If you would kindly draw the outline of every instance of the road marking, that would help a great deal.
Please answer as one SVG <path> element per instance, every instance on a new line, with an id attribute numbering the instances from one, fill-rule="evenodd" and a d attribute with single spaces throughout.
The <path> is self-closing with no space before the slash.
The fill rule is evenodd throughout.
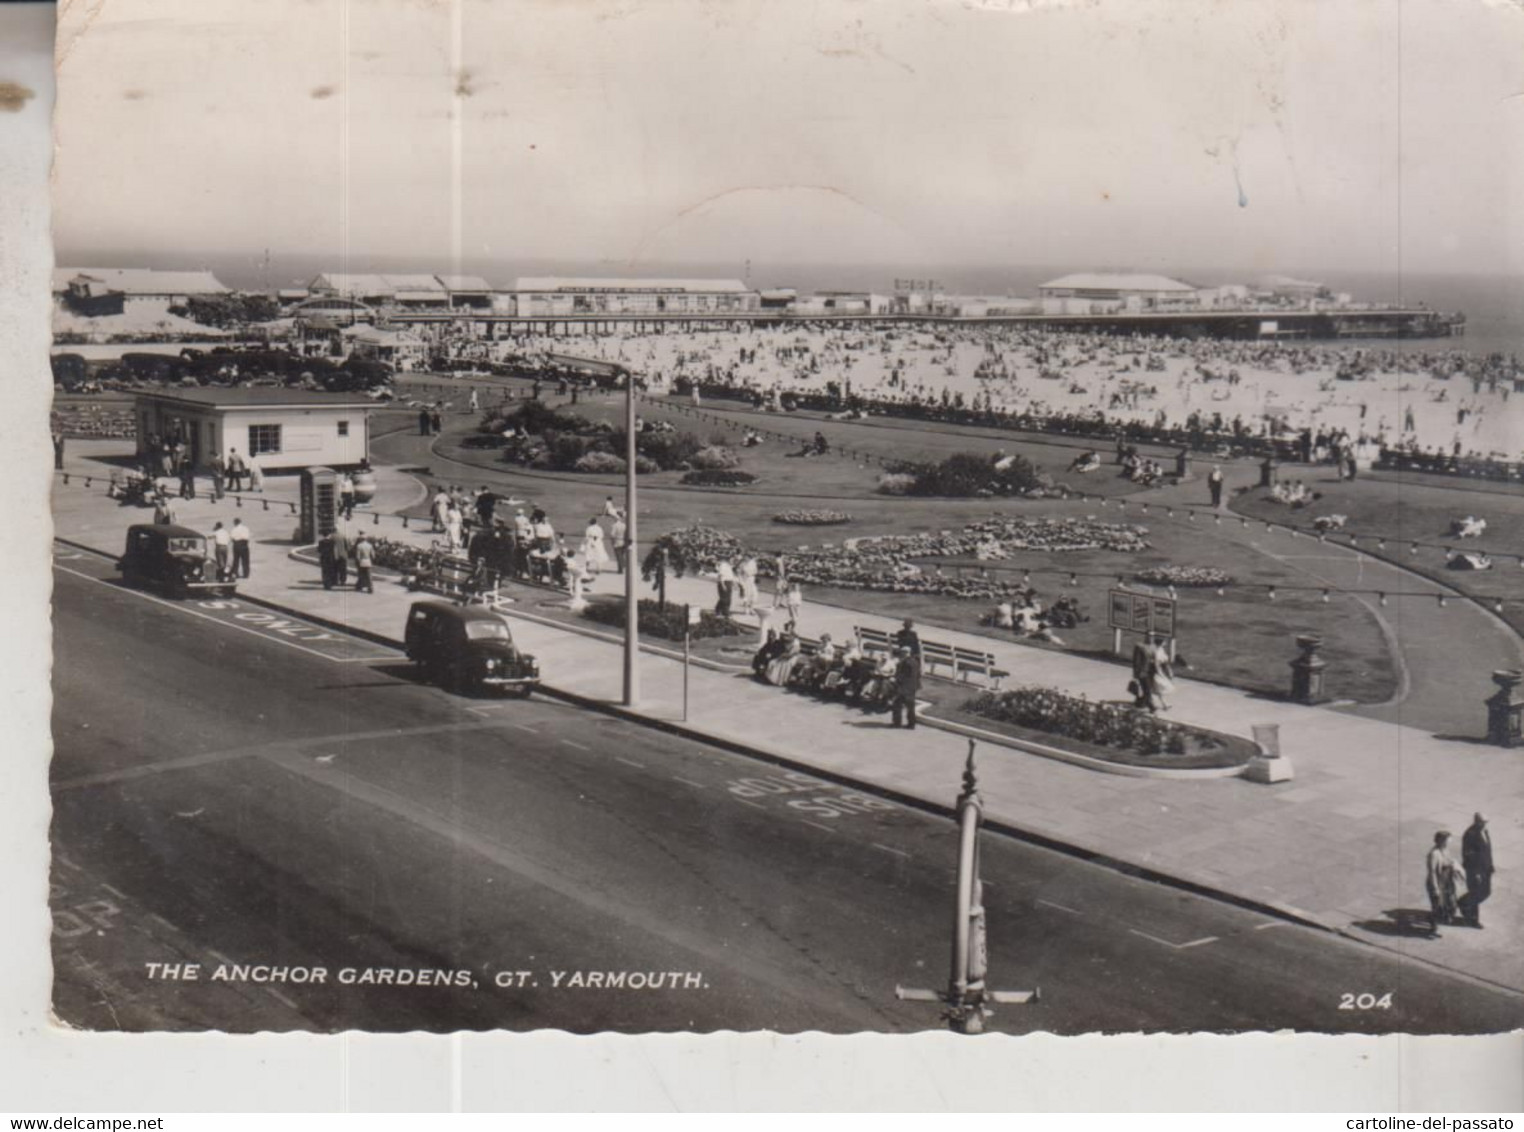
<path id="1" fill-rule="evenodd" d="M 1260 931 L 1288 926 L 1284 921 L 1272 921 L 1260 924 L 1254 926 L 1253 930 Z"/>
<path id="2" fill-rule="evenodd" d="M 155 913 L 149 913 L 149 918 L 169 932 L 178 930 L 171 922 Z"/>
<path id="3" fill-rule="evenodd" d="M 1210 936 L 1178 944 L 1160 938 L 1135 929 L 1129 929 L 1130 933 L 1175 950 L 1181 950 L 1209 944 L 1218 941 L 1219 937 L 1215 936 Z"/>
<path id="4" fill-rule="evenodd" d="M 570 747 L 584 751 L 588 751 L 592 749 L 577 742 L 562 738 L 559 742 Z"/>
<path id="5" fill-rule="evenodd" d="M 101 882 L 101 887 L 108 892 L 122 900 L 128 900 L 127 895 L 108 883 Z"/>
<path id="6" fill-rule="evenodd" d="M 836 833 L 834 829 L 806 819 L 799 819 L 805 824 L 829 833 Z"/>
<path id="7" fill-rule="evenodd" d="M 513 723 L 512 726 L 520 730 L 535 734 L 539 733 L 538 728 L 520 723 Z"/>
<path id="8" fill-rule="evenodd" d="M 208 953 L 214 958 L 224 965 L 233 966 L 237 965 L 228 957 L 217 950 L 208 949 Z"/>
<path id="9" fill-rule="evenodd" d="M 266 986 L 262 988 L 266 991 L 265 992 L 292 1010 L 299 1010 L 297 1004 L 292 1000 L 274 987 Z"/>
<path id="10" fill-rule="evenodd" d="M 875 842 L 871 843 L 873 847 L 884 851 L 907 859 L 911 859 L 911 854 L 902 850 Z"/>
<path id="11" fill-rule="evenodd" d="M 496 709 L 492 708 L 477 706 L 468 706 L 464 709 L 471 713 L 476 714 L 485 718 L 490 716 Z"/>
<path id="12" fill-rule="evenodd" d="M 53 858 L 71 870 L 76 871 L 82 871 L 81 866 L 74 862 L 68 857 L 61 853 L 55 853 Z"/>
<path id="13" fill-rule="evenodd" d="M 225 620 L 171 601 L 138 590 L 110 585 L 109 580 L 100 578 L 54 563 L 54 569 L 88 581 L 92 581 L 112 589 L 218 625 L 235 629 L 258 637 L 262 640 L 283 645 L 327 661 L 341 663 L 346 662 L 346 658 L 337 658 L 315 649 L 309 648 L 290 639 L 265 632 L 229 620 Z M 393 652 L 385 655 L 360 658 L 350 658 L 370 662 L 389 659 Z M 334 639 L 349 643 L 357 643 L 348 635 Z M 293 613 L 292 618 L 301 619 L 301 615 Z"/>
<path id="14" fill-rule="evenodd" d="M 645 765 L 619 756 L 615 756 L 615 760 L 638 769 L 645 769 Z"/>
<path id="15" fill-rule="evenodd" d="M 1062 911 L 1077 916 L 1084 915 L 1079 910 L 1048 900 L 1039 897 L 1035 902 L 1040 905 L 1042 905 Z"/>
<path id="16" fill-rule="evenodd" d="M 701 784 L 689 779 L 684 778 L 680 776 L 672 776 L 676 780 L 697 789 L 706 789 L 705 785 Z"/>

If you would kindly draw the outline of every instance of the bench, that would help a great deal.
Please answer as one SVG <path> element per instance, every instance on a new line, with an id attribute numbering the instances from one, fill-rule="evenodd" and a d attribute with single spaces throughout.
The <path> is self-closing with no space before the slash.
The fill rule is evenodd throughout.
<path id="1" fill-rule="evenodd" d="M 409 588 L 426 590 L 467 603 L 473 600 L 495 603 L 499 597 L 496 578 L 489 570 L 490 584 L 479 590 L 470 585 L 477 572 L 469 560 L 453 556 L 441 557 L 435 562 L 421 565 L 416 573 L 411 574 Z"/>
<path id="2" fill-rule="evenodd" d="M 992 653 L 938 642 L 921 640 L 921 658 L 923 666 L 935 676 L 938 667 L 946 667 L 954 677 L 966 680 L 975 673 L 988 680 L 993 688 L 998 689 L 1003 678 L 1011 674 L 1000 667 Z M 887 631 L 857 625 L 854 629 L 860 647 L 865 654 L 892 651 L 895 647 L 894 639 Z"/>

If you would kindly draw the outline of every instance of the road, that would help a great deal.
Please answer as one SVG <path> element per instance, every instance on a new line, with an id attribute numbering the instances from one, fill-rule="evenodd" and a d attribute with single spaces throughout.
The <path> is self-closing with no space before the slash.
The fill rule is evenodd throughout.
<path id="1" fill-rule="evenodd" d="M 107 561 L 57 548 L 55 563 L 54 850 L 55 1010 L 84 1028 L 446 1031 L 455 1029 L 903 1031 L 938 1025 L 935 1006 L 896 1001 L 895 984 L 937 986 L 946 980 L 955 839 L 951 820 L 557 702 L 462 698 L 422 684 L 398 654 L 242 603 L 169 602 L 120 588 Z M 987 832 L 983 847 L 994 987 L 1042 986 L 1040 1003 L 999 1008 L 991 1028 L 1005 1031 L 1302 1030 L 1495 1032 L 1524 1022 L 1519 998 L 1391 954 Z"/>

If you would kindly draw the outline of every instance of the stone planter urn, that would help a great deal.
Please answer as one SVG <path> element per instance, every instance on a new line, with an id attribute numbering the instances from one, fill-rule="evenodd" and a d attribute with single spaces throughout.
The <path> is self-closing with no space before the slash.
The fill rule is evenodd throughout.
<path id="1" fill-rule="evenodd" d="M 1300 634 L 1294 639 L 1301 654 L 1289 663 L 1292 670 L 1291 697 L 1295 702 L 1311 705 L 1325 701 L 1324 677 L 1327 664 L 1318 653 L 1323 644 L 1323 637 L 1315 634 Z"/>
<path id="2" fill-rule="evenodd" d="M 1488 710 L 1488 742 L 1507 748 L 1512 748 L 1524 745 L 1524 696 L 1520 692 L 1520 687 L 1524 682 L 1524 671 L 1506 669 L 1493 671 L 1492 680 L 1499 690 L 1485 700 Z"/>

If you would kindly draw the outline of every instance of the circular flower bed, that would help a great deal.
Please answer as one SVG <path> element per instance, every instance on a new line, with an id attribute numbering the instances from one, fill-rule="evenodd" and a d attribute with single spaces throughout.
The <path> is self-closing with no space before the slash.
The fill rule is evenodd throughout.
<path id="1" fill-rule="evenodd" d="M 837 525 L 852 522 L 852 516 L 848 513 L 826 509 L 817 509 L 813 510 L 790 510 L 773 515 L 773 522 L 783 524 L 809 526 L 824 525 Z"/>
<path id="2" fill-rule="evenodd" d="M 1233 584 L 1234 578 L 1224 570 L 1214 567 L 1196 567 L 1164 566 L 1147 569 L 1134 574 L 1135 580 L 1149 584 L 1194 587 L 1219 587 Z"/>

